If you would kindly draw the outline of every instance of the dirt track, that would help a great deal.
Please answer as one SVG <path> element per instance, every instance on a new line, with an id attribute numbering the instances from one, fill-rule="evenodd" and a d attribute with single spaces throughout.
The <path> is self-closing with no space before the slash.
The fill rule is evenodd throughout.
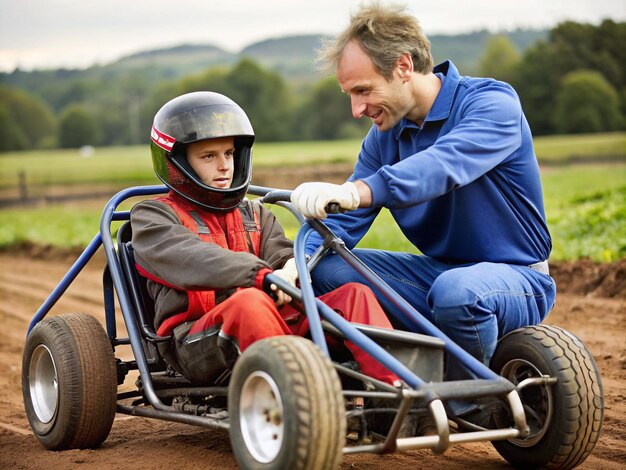
<path id="1" fill-rule="evenodd" d="M 21 390 L 21 357 L 26 331 L 33 314 L 65 273 L 73 260 L 66 256 L 0 253 L 0 324 L 2 328 L 0 343 L 0 358 L 4 372 L 0 377 L 0 383 L 3 393 L 0 399 L 0 469 L 32 469 L 36 468 L 65 469 L 87 466 L 91 469 L 155 469 L 188 468 L 226 469 L 237 468 L 226 432 L 201 429 L 192 426 L 118 415 L 110 435 L 99 450 L 55 452 L 45 451 L 30 432 L 23 408 Z M 594 354 L 603 377 L 606 409 L 603 431 L 594 452 L 580 468 L 595 469 L 626 469 L 626 329 L 626 290 L 624 286 L 626 262 L 603 270 L 589 262 L 557 267 L 556 275 L 561 291 L 555 309 L 546 322 L 564 327 L 581 338 Z M 479 468 L 488 469 L 509 468 L 489 444 L 470 444 L 451 448 L 442 456 L 435 456 L 429 451 L 413 451 L 381 457 L 374 455 L 359 455 L 346 457 L 341 468 L 373 469 L 391 467 L 396 469 L 457 468 Z M 101 279 L 102 260 L 97 256 L 64 295 L 51 314 L 84 311 L 103 321 Z"/>

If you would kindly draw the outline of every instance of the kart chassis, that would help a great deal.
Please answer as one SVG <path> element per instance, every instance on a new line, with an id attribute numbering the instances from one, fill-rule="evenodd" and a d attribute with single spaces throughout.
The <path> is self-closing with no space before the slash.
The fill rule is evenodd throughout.
<path id="1" fill-rule="evenodd" d="M 548 376 L 530 377 L 515 384 L 496 373 L 464 351 L 427 320 L 354 255 L 321 221 L 304 220 L 287 202 L 290 192 L 250 185 L 249 193 L 260 197 L 264 203 L 273 203 L 287 208 L 299 219 L 301 226 L 294 241 L 294 252 L 301 285 L 300 289 L 294 288 L 276 276 L 269 274 L 268 279 L 303 305 L 309 321 L 311 339 L 325 356 L 331 358 L 324 334 L 331 333 L 353 342 L 388 369 L 398 375 L 405 385 L 400 389 L 366 376 L 341 364 L 333 363 L 335 369 L 340 375 L 371 384 L 369 389 L 343 390 L 344 398 L 358 397 L 396 399 L 399 405 L 386 438 L 381 442 L 361 442 L 343 447 L 343 454 L 364 452 L 385 453 L 411 449 L 428 448 L 439 455 L 453 444 L 481 441 L 523 440 L 529 433 L 526 414 L 519 394 L 527 387 L 555 385 L 557 378 Z M 130 345 L 135 360 L 125 361 L 117 360 L 118 385 L 122 383 L 129 370 L 138 369 L 140 390 L 117 393 L 117 412 L 213 428 L 230 428 L 230 422 L 221 415 L 189 406 L 189 412 L 184 412 L 165 398 L 187 396 L 228 395 L 227 387 L 193 387 L 183 381 L 176 387 L 171 376 L 164 377 L 158 372 L 160 361 L 157 344 L 168 339 L 156 335 L 149 319 L 143 316 L 145 298 L 136 282 L 128 279 L 128 273 L 135 270 L 123 241 L 124 224 L 118 234 L 117 250 L 113 239 L 112 222 L 129 220 L 130 212 L 116 210 L 119 205 L 130 198 L 150 196 L 167 192 L 166 186 L 141 186 L 120 191 L 105 205 L 100 224 L 100 230 L 33 317 L 28 329 L 29 333 L 44 318 L 100 247 L 104 249 L 107 262 L 103 278 L 106 333 L 113 348 Z M 308 273 L 325 254 L 331 250 L 335 252 L 380 290 L 395 305 L 394 319 L 403 325 L 406 331 L 390 331 L 350 323 L 315 297 Z M 465 422 L 464 432 L 451 432 L 450 418 L 443 403 L 452 399 L 467 400 L 498 395 L 507 403 L 513 425 L 495 429 L 484 429 Z M 402 422 L 416 402 L 428 409 L 436 428 L 436 434 L 411 437 L 398 437 Z M 457 382 L 443 382 L 442 375 L 444 354 L 455 357 L 475 378 Z M 308 238 L 316 230 L 323 238 L 323 245 L 308 261 L 305 255 L 305 245 Z M 128 338 L 118 338 L 116 322 L 115 294 L 128 332 Z M 162 379 L 170 385 L 166 392 L 160 384 Z"/>

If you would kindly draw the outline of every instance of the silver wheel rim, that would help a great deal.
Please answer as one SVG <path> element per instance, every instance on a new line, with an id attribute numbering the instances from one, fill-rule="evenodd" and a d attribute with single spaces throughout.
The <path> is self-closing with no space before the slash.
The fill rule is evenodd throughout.
<path id="1" fill-rule="evenodd" d="M 247 377 L 242 388 L 240 404 L 240 425 L 245 444 L 251 455 L 260 463 L 269 463 L 277 457 L 281 449 L 284 436 L 284 410 L 279 390 L 276 383 L 269 374 L 261 371 L 256 371 Z"/>
<path id="2" fill-rule="evenodd" d="M 56 365 L 49 349 L 45 345 L 39 344 L 33 352 L 29 366 L 29 382 L 30 396 L 33 408 L 38 420 L 44 424 L 48 423 L 52 420 L 56 413 L 58 405 L 58 381 Z"/>
<path id="3" fill-rule="evenodd" d="M 521 392 L 520 396 L 525 412 L 528 424 L 530 428 L 530 435 L 523 439 L 513 439 L 509 441 L 520 447 L 532 447 L 542 440 L 549 428 L 554 412 L 554 405 L 550 386 L 543 385 L 525 387 Z M 502 369 L 501 375 L 516 385 L 525 379 L 533 377 L 541 377 L 544 375 L 538 368 L 528 361 L 520 359 L 515 359 L 506 363 Z"/>

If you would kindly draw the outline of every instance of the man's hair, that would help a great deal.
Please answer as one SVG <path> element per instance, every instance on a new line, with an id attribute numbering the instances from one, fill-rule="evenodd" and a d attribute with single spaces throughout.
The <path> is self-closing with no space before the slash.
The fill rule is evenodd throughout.
<path id="1" fill-rule="evenodd" d="M 335 38 L 325 41 L 318 53 L 317 61 L 319 68 L 325 71 L 335 71 L 341 59 L 343 51 L 347 44 L 353 40 L 357 41 L 372 61 L 377 71 L 388 80 L 392 80 L 392 73 L 397 61 L 403 53 L 408 53 L 412 58 L 415 71 L 425 74 L 430 73 L 433 69 L 433 60 L 430 48 L 430 42 L 420 26 L 417 19 L 405 12 L 406 6 L 396 5 L 383 6 L 380 2 L 376 1 L 361 6 L 359 10 L 351 16 L 351 20 L 349 26 Z"/>

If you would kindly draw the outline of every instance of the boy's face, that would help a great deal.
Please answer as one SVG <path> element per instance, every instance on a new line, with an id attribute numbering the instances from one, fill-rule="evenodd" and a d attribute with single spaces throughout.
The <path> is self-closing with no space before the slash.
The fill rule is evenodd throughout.
<path id="1" fill-rule="evenodd" d="M 234 170 L 234 156 L 235 150 L 233 137 L 222 137 L 224 138 L 209 139 L 196 142 L 187 145 L 186 155 L 188 163 L 196 173 L 203 183 L 209 186 L 222 189 L 230 188 L 232 181 Z"/>

